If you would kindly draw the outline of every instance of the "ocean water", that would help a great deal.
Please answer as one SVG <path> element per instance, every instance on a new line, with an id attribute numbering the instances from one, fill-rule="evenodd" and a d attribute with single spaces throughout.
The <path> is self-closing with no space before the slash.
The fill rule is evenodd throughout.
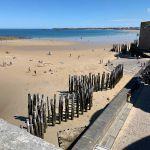
<path id="1" fill-rule="evenodd" d="M 125 42 L 132 41 L 137 39 L 137 35 L 138 31 L 137 32 L 133 32 L 120 30 L 103 30 L 87 29 L 89 30 L 81 29 L 76 30 L 66 29 L 0 29 L 0 36 L 13 36 L 23 38 L 43 39 L 60 39 L 75 40 L 82 41 L 80 40 L 86 41 L 90 40 L 91 41 L 97 41 L 102 42 L 106 41 L 106 42 L 110 41 L 111 42 L 120 41 Z"/>

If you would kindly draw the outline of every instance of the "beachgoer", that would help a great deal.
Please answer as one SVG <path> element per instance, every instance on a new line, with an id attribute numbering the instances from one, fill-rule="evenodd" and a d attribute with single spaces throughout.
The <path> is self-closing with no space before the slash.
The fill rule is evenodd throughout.
<path id="1" fill-rule="evenodd" d="M 48 55 L 51 55 L 51 52 L 49 51 Z"/>
<path id="2" fill-rule="evenodd" d="M 35 76 L 37 73 L 35 69 L 34 72 Z"/>

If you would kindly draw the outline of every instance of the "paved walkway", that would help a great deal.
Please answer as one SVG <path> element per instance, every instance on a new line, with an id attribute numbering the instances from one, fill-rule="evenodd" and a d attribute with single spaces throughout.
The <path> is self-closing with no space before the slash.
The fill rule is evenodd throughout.
<path id="1" fill-rule="evenodd" d="M 111 71 L 115 68 L 113 67 L 116 66 L 119 64 L 123 64 L 124 68 L 124 74 L 131 75 L 133 75 L 137 73 L 141 68 L 141 64 L 143 64 L 150 59 L 145 58 L 137 60 L 138 59 L 134 59 L 120 58 L 122 59 L 117 59 L 112 61 L 113 65 L 109 64 L 111 65 L 105 66 L 106 71 L 107 70 Z"/>
<path id="2" fill-rule="evenodd" d="M 146 85 L 145 85 L 139 96 L 135 105 L 130 112 L 128 117 L 124 125 L 116 139 L 116 140 L 112 148 L 112 150 L 150 150 L 150 86 Z"/>

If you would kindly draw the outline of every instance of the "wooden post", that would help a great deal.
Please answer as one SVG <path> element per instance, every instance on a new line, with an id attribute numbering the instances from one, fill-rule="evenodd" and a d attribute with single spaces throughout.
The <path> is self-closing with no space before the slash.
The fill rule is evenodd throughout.
<path id="1" fill-rule="evenodd" d="M 40 97 L 38 93 L 37 96 L 37 113 L 40 114 Z"/>
<path id="2" fill-rule="evenodd" d="M 52 125 L 55 126 L 54 115 L 54 108 L 53 99 L 50 100 L 51 106 L 52 118 Z"/>
<path id="3" fill-rule="evenodd" d="M 84 112 L 84 98 L 83 89 L 81 87 L 80 92 L 80 99 L 81 97 L 80 103 L 81 101 L 80 106 L 81 114 L 85 113 Z"/>
<path id="4" fill-rule="evenodd" d="M 69 93 L 71 93 L 71 76 L 69 74 Z"/>
<path id="5" fill-rule="evenodd" d="M 101 92 L 104 88 L 104 84 L 105 78 L 105 72 L 103 72 L 101 82 Z"/>
<path id="6" fill-rule="evenodd" d="M 43 119 L 44 129 L 44 133 L 46 133 L 47 123 L 46 110 L 46 103 L 43 103 Z"/>
<path id="7" fill-rule="evenodd" d="M 36 136 L 39 136 L 38 129 L 37 121 L 36 120 L 37 116 L 36 111 L 33 111 L 33 124 L 34 132 Z"/>
<path id="8" fill-rule="evenodd" d="M 30 133 L 30 128 L 29 119 L 26 119 L 27 131 L 28 132 Z"/>
<path id="9" fill-rule="evenodd" d="M 50 104 L 48 96 L 47 98 L 47 104 L 48 116 L 48 123 L 50 123 L 50 114 L 51 116 L 50 111 Z"/>
<path id="10" fill-rule="evenodd" d="M 61 124 L 61 120 L 62 116 L 60 115 L 62 115 L 61 110 L 61 95 L 59 98 L 59 107 L 58 112 L 59 120 L 59 124 Z"/>
<path id="11" fill-rule="evenodd" d="M 38 131 L 38 135 L 41 139 L 42 136 L 41 134 L 42 130 L 41 132 L 42 127 L 41 126 L 41 120 L 39 115 L 37 117 L 37 121 Z"/>
<path id="12" fill-rule="evenodd" d="M 89 89 L 89 96 L 90 100 L 89 101 L 89 110 L 90 110 L 93 104 L 92 102 L 93 96 L 93 87 Z"/>
<path id="13" fill-rule="evenodd" d="M 43 116 L 43 112 L 41 111 L 40 121 L 41 125 L 41 138 L 44 139 L 44 129 Z"/>
<path id="14" fill-rule="evenodd" d="M 89 73 L 89 88 L 92 87 L 92 80 L 91 73 Z"/>
<path id="15" fill-rule="evenodd" d="M 86 89 L 84 91 L 84 106 L 85 112 L 87 112 L 88 102 L 88 93 Z"/>
<path id="16" fill-rule="evenodd" d="M 29 124 L 32 124 L 32 115 L 29 115 Z"/>
<path id="17" fill-rule="evenodd" d="M 61 95 L 61 121 L 63 121 L 63 95 Z"/>
<path id="18" fill-rule="evenodd" d="M 68 95 L 66 95 L 65 98 L 65 119 L 66 123 L 69 117 L 69 113 L 68 102 Z"/>
<path id="19" fill-rule="evenodd" d="M 113 70 L 112 82 L 112 86 L 114 89 L 115 85 L 115 71 Z"/>
<path id="20" fill-rule="evenodd" d="M 97 86 L 98 84 L 98 91 L 100 91 L 100 73 L 98 73 Z M 90 88 L 91 88 L 91 87 L 90 86 Z"/>
<path id="21" fill-rule="evenodd" d="M 34 134 L 33 124 L 30 124 L 30 132 L 33 136 Z"/>
<path id="22" fill-rule="evenodd" d="M 74 93 L 72 94 L 71 105 L 71 120 L 75 119 L 74 118 Z"/>
<path id="23" fill-rule="evenodd" d="M 106 88 L 105 86 L 106 90 L 108 89 L 109 79 L 109 73 L 107 73 L 106 82 Z"/>
<path id="24" fill-rule="evenodd" d="M 109 88 L 112 89 L 112 70 L 109 78 Z"/>
<path id="25" fill-rule="evenodd" d="M 97 79 L 95 74 L 94 76 L 94 91 L 98 92 L 97 91 Z"/>
<path id="26" fill-rule="evenodd" d="M 77 119 L 79 116 L 79 92 L 77 92 L 76 95 L 76 107 Z"/>
<path id="27" fill-rule="evenodd" d="M 33 111 L 36 111 L 36 95 L 34 93 L 33 98 Z"/>
<path id="28" fill-rule="evenodd" d="M 33 107 L 32 109 L 33 104 L 32 103 L 32 99 L 31 94 L 28 94 L 28 116 L 32 115 Z"/>
<path id="29" fill-rule="evenodd" d="M 73 80 L 73 75 L 71 78 L 71 93 L 72 93 L 74 89 L 73 88 L 74 83 Z"/>

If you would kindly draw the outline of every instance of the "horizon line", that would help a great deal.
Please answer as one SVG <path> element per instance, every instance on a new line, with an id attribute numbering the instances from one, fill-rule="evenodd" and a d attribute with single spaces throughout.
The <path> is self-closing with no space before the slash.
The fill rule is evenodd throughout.
<path id="1" fill-rule="evenodd" d="M 13 28 L 2 28 L 4 27 L 0 28 L 1 29 L 35 29 L 44 30 L 57 29 L 79 29 L 77 28 L 82 29 L 102 29 L 109 28 L 107 29 L 112 28 L 140 28 L 140 26 L 123 26 L 119 27 L 60 27 L 46 28 L 20 28 L 22 27 L 15 28 L 17 27 Z"/>

